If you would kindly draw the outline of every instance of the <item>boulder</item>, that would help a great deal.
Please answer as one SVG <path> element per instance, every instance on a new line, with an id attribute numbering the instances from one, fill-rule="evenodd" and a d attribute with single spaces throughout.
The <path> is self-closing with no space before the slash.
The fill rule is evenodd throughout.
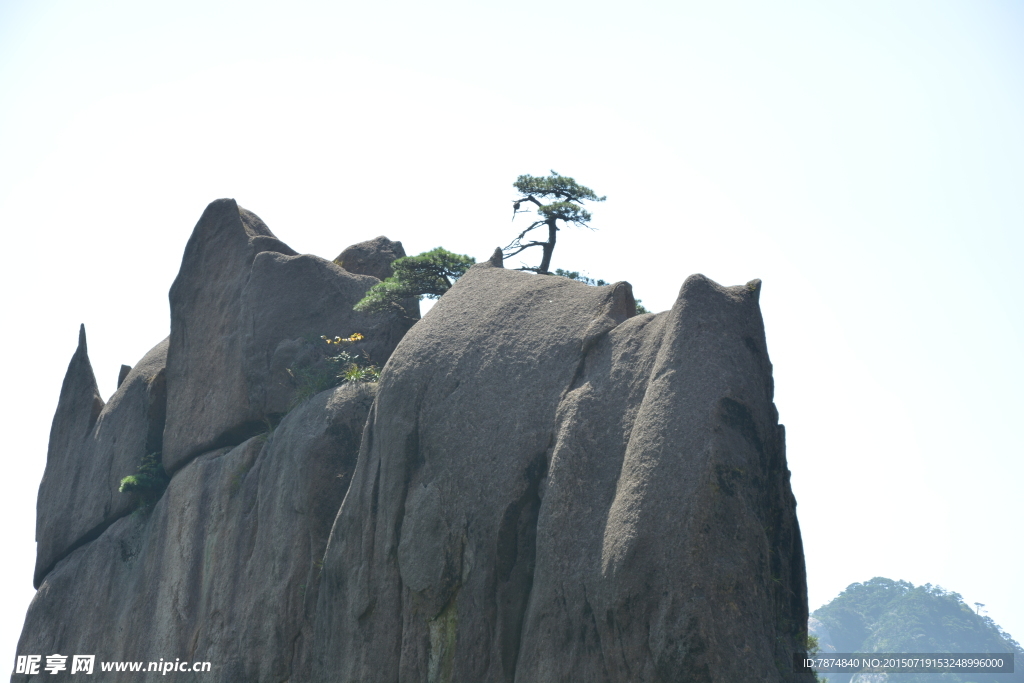
<path id="1" fill-rule="evenodd" d="M 134 496 L 119 493 L 120 479 L 136 472 L 143 456 L 160 452 L 166 401 L 164 374 L 168 341 L 164 340 L 145 355 L 125 377 L 108 403 L 104 404 L 98 393 L 87 353 L 83 325 L 78 348 L 69 366 L 51 431 L 46 465 L 37 500 L 37 553 L 34 582 L 37 587 L 57 561 L 79 545 L 96 537 L 113 521 L 131 511 L 136 503 Z"/>
<path id="2" fill-rule="evenodd" d="M 389 240 L 386 236 L 379 236 L 373 239 L 358 243 L 346 248 L 333 262 L 351 273 L 368 275 L 383 280 L 394 275 L 392 264 L 395 259 L 407 256 L 401 242 Z M 419 302 L 422 297 L 412 296 L 400 300 L 399 304 L 412 321 L 420 318 L 420 306 Z"/>
<path id="3" fill-rule="evenodd" d="M 242 296 L 256 254 L 268 250 L 291 255 L 296 253 L 278 240 L 255 214 L 239 208 L 233 199 L 219 199 L 206 208 L 187 243 L 179 272 L 170 290 L 171 330 L 167 366 L 168 398 L 163 457 L 165 469 L 173 471 L 199 453 L 227 444 L 237 443 L 258 429 L 258 417 L 250 407 L 242 363 L 244 322 L 240 313 Z"/>
<path id="4" fill-rule="evenodd" d="M 177 680 L 258 681 L 310 680 L 306 661 L 322 557 L 331 526 L 354 469 L 362 428 L 374 397 L 375 385 L 351 384 L 316 395 L 290 413 L 272 433 L 255 436 L 238 446 L 204 453 L 178 471 L 153 509 L 119 519 L 94 540 L 68 555 L 46 576 L 29 609 L 17 654 L 43 653 L 96 654 L 96 674 L 102 661 L 156 661 L 159 657 L 212 662 L 212 672 L 202 674 L 173 673 Z M 161 673 L 103 674 L 103 681 L 163 681 Z M 33 680 L 16 674 L 12 681 Z"/>
<path id="5" fill-rule="evenodd" d="M 383 280 L 394 274 L 391 265 L 395 259 L 407 256 L 400 241 L 392 241 L 384 236 L 379 236 L 373 239 L 348 246 L 333 262 L 351 273 L 367 275 Z"/>
<path id="6" fill-rule="evenodd" d="M 320 335 L 347 335 L 359 331 L 367 337 L 360 349 L 381 366 L 411 323 L 396 316 L 358 313 L 351 308 L 378 279 L 351 273 L 324 259 L 307 255 L 300 256 L 276 238 L 256 215 L 238 207 L 234 200 L 222 199 L 210 204 L 196 226 L 186 248 L 179 273 L 170 291 L 171 331 L 168 358 L 168 406 L 162 463 L 172 473 L 198 454 L 241 442 L 277 420 L 291 406 L 297 387 L 281 358 L 274 359 L 280 345 L 303 337 L 317 344 Z"/>
<path id="7" fill-rule="evenodd" d="M 504 680 L 509 670 L 508 649 L 517 643 L 532 560 L 527 522 L 519 535 L 520 520 L 536 514 L 539 482 L 544 478 L 557 405 L 579 369 L 586 348 L 633 313 L 633 300 L 628 283 L 598 289 L 565 279 L 506 271 L 487 262 L 473 267 L 405 337 L 382 374 L 380 394 L 368 421 L 356 473 L 336 522 L 326 557 L 317 616 L 315 680 L 421 680 L 437 668 L 454 673 L 454 680 Z"/>
<path id="8" fill-rule="evenodd" d="M 403 340 L 382 376 L 380 390 L 366 428 L 357 468 L 328 543 L 317 610 L 313 680 L 635 681 L 700 680 L 810 681 L 791 669 L 807 619 L 803 558 L 758 304 L 759 282 L 726 289 L 699 275 L 687 280 L 672 311 L 638 317 L 628 283 L 593 288 L 567 279 L 503 271 L 494 260 L 473 267 Z"/>
<path id="9" fill-rule="evenodd" d="M 760 282 L 725 288 L 700 275 L 688 278 L 670 312 L 633 318 L 598 340 L 560 402 L 536 526 L 536 558 L 515 673 L 517 680 L 779 681 L 814 680 L 792 670 L 792 655 L 801 650 L 807 611 L 803 553 L 785 459 L 784 436 L 773 402 L 773 383 L 758 302 Z"/>

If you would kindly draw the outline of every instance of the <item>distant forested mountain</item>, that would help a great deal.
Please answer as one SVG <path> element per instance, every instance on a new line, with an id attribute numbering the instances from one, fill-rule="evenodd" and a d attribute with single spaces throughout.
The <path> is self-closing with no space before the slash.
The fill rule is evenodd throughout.
<path id="1" fill-rule="evenodd" d="M 866 582 L 851 584 L 831 602 L 812 613 L 809 625 L 810 633 L 818 638 L 821 652 L 948 653 L 1017 653 L 1015 674 L 894 674 L 885 679 L 877 675 L 823 674 L 831 683 L 867 681 L 878 683 L 884 680 L 912 683 L 966 683 L 974 681 L 1024 682 L 1024 649 L 989 617 L 981 615 L 964 603 L 961 595 L 930 584 L 915 586 L 909 582 L 877 577 Z"/>

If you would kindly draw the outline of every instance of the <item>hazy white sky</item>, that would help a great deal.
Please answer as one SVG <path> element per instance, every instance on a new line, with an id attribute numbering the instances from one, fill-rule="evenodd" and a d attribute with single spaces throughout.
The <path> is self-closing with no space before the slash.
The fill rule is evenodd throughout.
<path id="1" fill-rule="evenodd" d="M 8 256 L 2 269 L 4 392 L 8 455 L 2 462 L 2 543 L 8 557 L 0 574 L 0 657 L 12 657 L 32 588 L 34 508 L 52 414 L 82 321 L 101 389 L 109 398 L 121 363 L 133 364 L 168 333 L 167 293 L 191 230 L 209 200 L 233 196 L 294 248 L 332 258 L 348 245 L 383 233 L 415 253 L 440 245 L 482 259 L 516 235 L 509 221 L 514 177 L 557 170 L 609 196 L 593 208 L 595 232 L 563 230 L 552 265 L 629 283 L 652 311 L 669 308 L 685 276 L 699 271 L 728 286 L 762 278 L 762 305 L 807 558 L 812 611 L 850 584 L 877 576 L 941 585 L 979 603 L 1018 640 L 1024 640 L 1021 516 L 1024 317 L 1020 294 L 1024 240 L 1024 4 L 1009 2 L 686 3 L 526 2 L 260 3 L 0 0 L 0 222 Z"/>

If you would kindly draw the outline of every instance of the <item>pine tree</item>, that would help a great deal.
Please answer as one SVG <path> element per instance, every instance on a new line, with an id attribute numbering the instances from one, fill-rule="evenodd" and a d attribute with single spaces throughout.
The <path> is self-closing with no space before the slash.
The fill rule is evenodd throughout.
<path id="1" fill-rule="evenodd" d="M 353 308 L 358 311 L 374 313 L 397 311 L 407 318 L 412 318 L 401 302 L 411 297 L 438 299 L 476 262 L 471 256 L 456 254 L 439 247 L 430 251 L 414 256 L 398 258 L 392 264 L 393 275 L 373 286 Z"/>
<path id="2" fill-rule="evenodd" d="M 531 247 L 540 246 L 544 252 L 539 267 L 523 267 L 518 269 L 549 275 L 549 268 L 559 229 L 558 221 L 588 228 L 591 214 L 580 205 L 585 200 L 598 202 L 605 201 L 606 197 L 598 197 L 594 191 L 577 183 L 573 178 L 561 175 L 552 170 L 551 175 L 544 178 L 521 174 L 513 185 L 521 196 L 513 201 L 513 220 L 524 202 L 530 202 L 536 205 L 539 218 L 518 235 L 512 243 L 503 249 L 505 259 Z M 528 232 L 542 226 L 548 226 L 548 241 L 537 241 L 521 242 Z M 545 204 L 540 200 L 548 198 L 556 200 Z"/>

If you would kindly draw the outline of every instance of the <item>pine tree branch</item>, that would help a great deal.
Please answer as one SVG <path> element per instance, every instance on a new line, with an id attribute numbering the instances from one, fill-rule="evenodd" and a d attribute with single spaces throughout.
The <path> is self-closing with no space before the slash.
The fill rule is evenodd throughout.
<path id="1" fill-rule="evenodd" d="M 514 248 L 516 250 L 505 254 L 505 258 L 516 255 L 526 249 L 535 246 L 546 246 L 548 242 L 540 242 L 534 241 L 524 245 L 510 245 L 503 250 L 504 251 Z"/>

